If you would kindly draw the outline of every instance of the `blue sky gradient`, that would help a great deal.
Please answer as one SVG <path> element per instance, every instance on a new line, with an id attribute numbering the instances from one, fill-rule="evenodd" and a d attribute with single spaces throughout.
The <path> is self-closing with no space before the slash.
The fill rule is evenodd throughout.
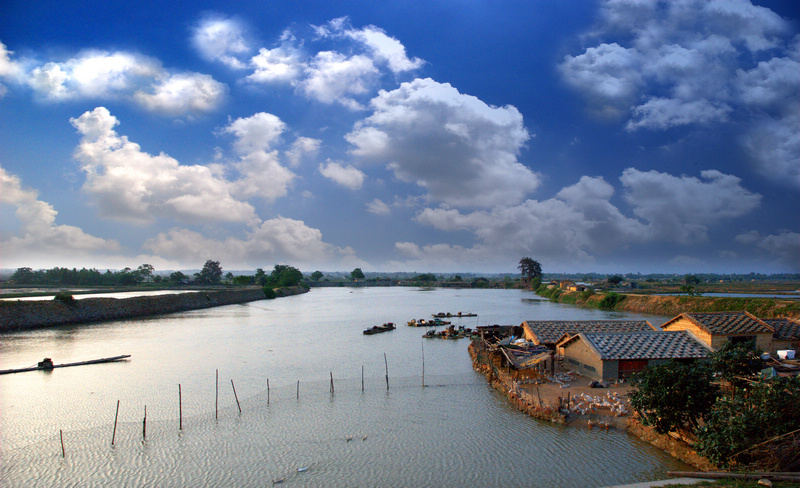
<path id="1" fill-rule="evenodd" d="M 521 256 L 533 257 L 549 272 L 799 272 L 800 264 L 800 42 L 796 1 L 631 1 L 235 2 L 162 2 L 156 10 L 143 2 L 27 2 L 5 1 L 0 22 L 0 266 L 124 268 L 149 263 L 159 269 L 199 268 L 207 259 L 219 260 L 225 269 L 268 269 L 279 263 L 312 270 L 514 272 Z"/>

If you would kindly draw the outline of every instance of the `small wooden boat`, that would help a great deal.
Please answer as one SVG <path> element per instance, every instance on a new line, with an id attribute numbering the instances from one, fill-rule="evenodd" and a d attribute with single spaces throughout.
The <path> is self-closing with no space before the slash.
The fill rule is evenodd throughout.
<path id="1" fill-rule="evenodd" d="M 408 322 L 408 326 L 417 327 L 428 327 L 435 326 L 437 325 L 432 322 L 434 321 L 429 321 L 423 318 L 423 319 L 416 320 L 418 319 L 412 319 L 412 320 Z"/>
<path id="2" fill-rule="evenodd" d="M 468 313 L 460 312 L 454 313 L 446 312 L 448 313 L 442 312 L 437 313 L 431 315 L 436 318 L 441 318 L 464 317 L 475 317 L 479 315 L 476 313 Z"/>
<path id="3" fill-rule="evenodd" d="M 380 326 L 374 326 L 370 328 L 363 331 L 363 335 L 371 335 L 379 333 L 386 332 L 396 329 L 394 323 L 389 322 L 384 324 Z"/>
<path id="4" fill-rule="evenodd" d="M 121 361 L 131 357 L 130 355 L 121 355 L 119 356 L 84 361 L 61 364 L 53 364 L 51 358 L 46 358 L 35 366 L 25 368 L 0 370 L 0 375 L 5 374 L 10 374 L 31 371 L 40 371 L 44 370 L 48 371 L 56 368 L 60 368 L 84 365 L 96 364 Z"/>

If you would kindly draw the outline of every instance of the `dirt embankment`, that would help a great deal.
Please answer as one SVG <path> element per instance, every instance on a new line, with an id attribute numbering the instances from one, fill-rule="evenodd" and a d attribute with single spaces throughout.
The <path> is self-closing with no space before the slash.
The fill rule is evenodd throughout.
<path id="1" fill-rule="evenodd" d="M 485 375 L 491 386 L 505 395 L 511 404 L 520 411 L 536 419 L 576 427 L 603 430 L 612 429 L 625 430 L 644 441 L 652 444 L 673 457 L 693 466 L 702 471 L 717 470 L 708 460 L 701 456 L 686 442 L 669 435 L 658 434 L 650 427 L 643 425 L 636 417 L 635 413 L 629 411 L 624 415 L 619 415 L 608 409 L 602 408 L 592 408 L 583 413 L 567 410 L 568 414 L 559 407 L 567 404 L 571 395 L 573 400 L 582 395 L 599 396 L 610 393 L 615 397 L 619 397 L 626 405 L 630 384 L 615 384 L 603 389 L 594 389 L 589 378 L 577 376 L 566 389 L 549 380 L 535 385 L 519 384 L 514 378 L 499 362 L 473 343 L 468 348 L 475 370 Z M 555 372 L 557 376 L 564 372 L 558 367 Z"/>
<path id="2" fill-rule="evenodd" d="M 623 298 L 614 305 L 612 309 L 627 312 L 661 315 L 672 317 L 688 312 L 696 313 L 746 311 L 760 318 L 786 317 L 795 319 L 800 318 L 800 305 L 797 301 L 755 297 L 701 297 L 622 294 Z M 551 299 L 554 301 L 597 308 L 602 308 L 601 302 L 608 295 L 604 293 L 587 294 L 582 292 L 563 292 Z"/>
<path id="3" fill-rule="evenodd" d="M 137 297 L 123 299 L 107 298 L 88 298 L 66 302 L 58 300 L 12 301 L 0 301 L 0 331 L 8 331 L 132 318 L 153 315 L 159 315 L 191 310 L 248 302 L 266 299 L 263 289 L 256 287 L 249 288 Z M 308 290 L 303 287 L 297 286 L 276 289 L 276 296 L 280 297 L 304 293 Z"/>

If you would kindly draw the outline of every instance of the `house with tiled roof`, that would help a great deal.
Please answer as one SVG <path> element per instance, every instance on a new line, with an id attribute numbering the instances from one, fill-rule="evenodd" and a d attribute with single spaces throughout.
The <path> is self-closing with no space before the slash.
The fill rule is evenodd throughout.
<path id="1" fill-rule="evenodd" d="M 772 349 L 769 351 L 774 354 L 779 350 L 800 350 L 800 323 L 787 318 L 774 318 L 770 319 L 760 319 L 773 329 Z"/>
<path id="2" fill-rule="evenodd" d="M 726 341 L 743 342 L 754 340 L 757 347 L 764 351 L 774 352 L 772 347 L 773 329 L 762 320 L 747 312 L 714 312 L 712 313 L 684 313 L 664 323 L 661 327 L 664 331 L 671 331 L 686 330 L 690 331 L 713 350 L 718 350 Z"/>
<path id="3" fill-rule="evenodd" d="M 692 361 L 709 357 L 712 352 L 709 347 L 687 330 L 664 332 L 651 330 L 634 332 L 583 332 L 564 338 L 557 343 L 557 348 L 563 351 L 564 367 L 577 371 L 586 376 L 596 380 L 607 380 L 611 381 L 627 378 L 649 366 L 672 360 L 685 361 Z"/>
<path id="4" fill-rule="evenodd" d="M 523 337 L 527 340 L 537 345 L 544 345 L 555 350 L 556 343 L 566 335 L 571 336 L 581 332 L 622 332 L 651 331 L 658 330 L 645 320 L 625 321 L 602 320 L 598 321 L 536 321 L 530 320 L 522 323 Z"/>

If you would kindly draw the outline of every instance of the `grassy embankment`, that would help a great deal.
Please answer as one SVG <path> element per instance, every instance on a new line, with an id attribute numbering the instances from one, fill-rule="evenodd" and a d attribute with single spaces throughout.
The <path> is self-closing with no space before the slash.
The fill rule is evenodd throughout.
<path id="1" fill-rule="evenodd" d="M 686 312 L 700 313 L 705 312 L 746 311 L 760 318 L 786 317 L 795 319 L 800 318 L 800 302 L 791 300 L 782 300 L 770 298 L 716 297 L 662 296 L 607 292 L 569 292 L 556 289 L 548 289 L 542 285 L 536 293 L 556 302 L 609 310 L 660 315 L 673 317 Z"/>

